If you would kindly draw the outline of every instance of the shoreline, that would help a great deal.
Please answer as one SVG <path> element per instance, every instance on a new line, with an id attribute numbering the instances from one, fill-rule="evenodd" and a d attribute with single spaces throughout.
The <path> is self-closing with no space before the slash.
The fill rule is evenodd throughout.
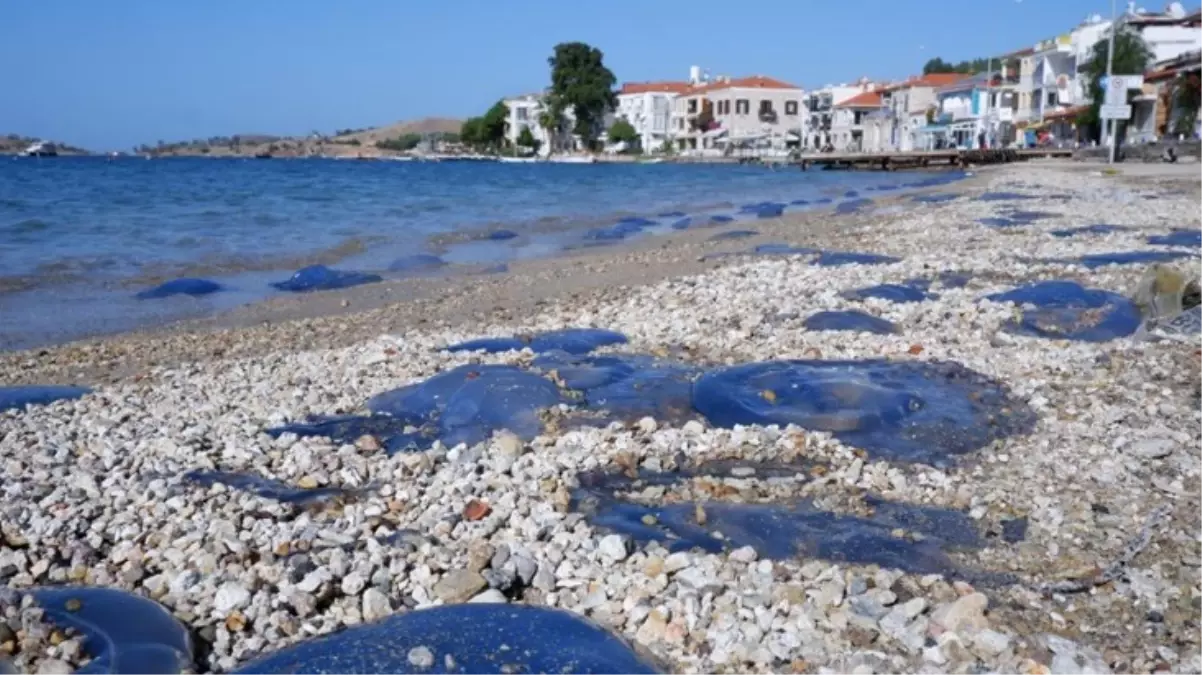
<path id="1" fill-rule="evenodd" d="M 445 287 L 403 283 L 380 293 L 361 286 L 315 301 L 275 304 L 208 322 L 0 357 L 0 378 L 33 382 L 90 371 L 103 386 L 78 400 L 0 414 L 0 449 L 12 502 L 0 548 L 5 585 L 16 590 L 75 581 L 137 593 L 163 605 L 202 642 L 198 672 L 228 672 L 267 652 L 396 613 L 469 600 L 565 608 L 650 651 L 674 672 L 1197 672 L 1199 655 L 1202 477 L 1197 344 L 1120 339 L 1090 342 L 1015 335 L 1006 327 L 1018 307 L 980 298 L 1032 282 L 1059 279 L 1126 294 L 1147 265 L 1085 267 L 1051 259 L 1151 248 L 1144 237 L 1178 227 L 1198 230 L 1202 183 L 1195 172 L 1154 166 L 1111 177 L 1087 166 L 1052 163 L 983 170 L 965 182 L 932 190 L 962 194 L 945 204 L 890 203 L 850 216 L 757 221 L 760 238 L 710 243 L 711 228 L 623 252 L 591 251 Z M 466 383 L 490 363 L 532 373 L 530 352 L 448 352 L 447 345 L 472 338 L 546 332 L 575 326 L 615 330 L 630 340 L 596 353 L 649 355 L 706 373 L 687 385 L 696 416 L 684 422 L 666 408 L 609 423 L 572 425 L 567 404 L 542 411 L 537 433 L 485 435 L 481 441 L 385 456 L 378 437 L 337 440 L 264 430 L 314 415 L 355 414 L 375 395 L 467 367 Z M 350 491 L 340 503 L 305 509 L 237 488 L 187 479 L 196 471 L 239 472 L 290 486 Z M 880 263 L 821 267 L 806 255 L 697 259 L 769 241 L 894 256 Z M 807 323 L 819 311 L 862 311 L 896 327 L 883 333 L 823 331 Z M 854 296 L 854 290 L 922 277 L 933 281 L 912 303 Z M 822 370 L 792 379 L 736 379 L 740 368 L 792 360 Z M 1061 237 L 1050 231 L 1098 223 L 1134 228 Z M 1022 210 L 1032 221 L 993 228 L 977 220 Z M 807 404 L 794 389 L 826 386 L 829 398 Z M 645 541 L 649 533 L 678 533 L 690 547 Z M 746 391 L 729 409 L 700 399 Z M 1043 593 L 1073 579 L 1084 593 Z M 476 630 L 466 642 L 486 644 L 490 635 Z M 1019 194 L 978 202 L 984 191 Z M 580 376 L 556 370 L 543 383 Z M 60 658 L 49 646 L 31 660 Z M 1196 249 L 1179 263 L 1196 270 Z M 907 461 L 914 449 L 936 462 Z M 773 422 L 738 417 L 751 409 Z M 1117 559 L 1121 575 L 1100 575 Z"/>
<path id="2" fill-rule="evenodd" d="M 228 337 L 234 342 L 241 342 L 226 331 L 263 331 L 262 340 L 305 330 L 323 337 L 304 342 L 313 346 L 332 347 L 375 336 L 367 326 L 375 323 L 392 331 L 439 321 L 466 322 L 498 307 L 525 311 L 559 295 L 598 291 L 619 283 L 647 284 L 681 274 L 691 274 L 714 268 L 716 262 L 699 260 L 708 253 L 738 250 L 762 243 L 786 241 L 795 245 L 818 246 L 829 236 L 833 247 L 854 244 L 854 237 L 839 236 L 841 231 L 870 216 L 864 213 L 834 214 L 836 204 L 786 212 L 782 217 L 767 219 L 742 218 L 730 223 L 698 226 L 682 231 L 655 232 L 610 244 L 561 249 L 550 254 L 507 261 L 507 273 L 482 275 L 484 265 L 458 264 L 454 274 L 438 271 L 337 290 L 272 296 L 209 313 L 123 331 L 96 334 L 19 349 L 0 351 L 0 384 L 22 384 L 47 375 L 38 368 L 15 381 L 5 381 L 6 364 L 21 360 L 23 354 L 45 354 L 41 358 L 81 364 L 94 360 L 96 352 L 178 351 L 162 344 L 194 333 Z M 909 204 L 915 195 L 971 189 L 974 175 L 946 184 L 869 194 L 874 201 L 869 210 Z M 108 382 L 148 365 L 166 365 L 177 361 L 177 357 L 152 357 L 107 374 L 109 365 L 53 375 L 52 382 L 66 384 L 74 378 Z M 431 246 L 438 251 L 457 244 L 475 243 L 472 230 L 431 236 Z M 744 240 L 710 242 L 709 238 L 726 231 L 756 229 L 761 235 Z M 214 354 L 259 353 L 237 349 L 214 349 Z M 296 321 L 307 323 L 306 327 L 279 325 Z M 52 355 L 62 350 L 69 355 L 59 359 Z M 317 256 L 311 261 L 334 263 Z"/>

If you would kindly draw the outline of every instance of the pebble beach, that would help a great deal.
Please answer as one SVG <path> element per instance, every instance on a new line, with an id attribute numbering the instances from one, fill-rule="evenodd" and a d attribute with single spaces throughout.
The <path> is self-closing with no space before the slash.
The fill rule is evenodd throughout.
<path id="1" fill-rule="evenodd" d="M 293 645 L 442 605 L 505 603 L 564 609 L 615 635 L 654 668 L 667 672 L 975 673 L 1202 672 L 1202 447 L 1198 334 L 1181 339 L 1059 339 L 1011 330 L 1022 306 L 983 298 L 1040 282 L 1063 280 L 1129 297 L 1153 262 L 1108 265 L 1088 256 L 1135 251 L 1170 253 L 1162 262 L 1198 277 L 1198 246 L 1150 243 L 1148 238 L 1201 229 L 1197 165 L 1120 167 L 1116 176 L 1096 165 L 1033 162 L 985 168 L 959 183 L 874 201 L 846 214 L 816 213 L 757 221 L 746 237 L 713 240 L 721 228 L 514 268 L 505 278 L 376 285 L 252 309 L 170 329 L 0 355 L 0 384 L 76 384 L 94 387 L 80 398 L 0 412 L 0 657 L 20 672 L 71 672 L 97 656 L 82 635 L 42 616 L 31 590 L 64 586 L 118 589 L 156 602 L 186 633 L 184 670 L 229 673 Z M 697 370 L 692 387 L 748 364 L 785 361 L 874 363 L 945 387 L 924 394 L 879 394 L 881 379 L 816 412 L 760 415 L 797 423 L 753 424 L 745 414 L 684 406 L 581 423 L 575 398 L 544 407 L 521 430 L 496 425 L 479 441 L 394 450 L 382 432 L 344 438 L 267 430 L 333 415 L 360 415 L 371 397 L 465 367 L 540 367 L 534 350 L 447 351 L 460 342 L 577 328 L 614 330 L 624 341 L 587 350 L 594 356 L 635 354 Z M 939 401 L 981 381 L 986 402 L 968 393 L 975 422 L 935 436 L 911 436 L 903 452 L 888 434 L 854 435 L 938 413 Z M 889 323 L 883 330 L 819 330 L 809 321 L 821 312 L 856 312 Z M 454 662 L 433 643 L 401 655 L 410 672 L 454 672 Z M 766 387 L 759 397 L 783 410 L 794 403 L 787 392 Z M 882 256 L 823 265 L 831 250 Z M 488 641 L 469 624 L 457 626 L 459 642 Z M 546 376 L 563 391 L 566 365 Z M 885 284 L 900 295 L 856 293 Z"/>

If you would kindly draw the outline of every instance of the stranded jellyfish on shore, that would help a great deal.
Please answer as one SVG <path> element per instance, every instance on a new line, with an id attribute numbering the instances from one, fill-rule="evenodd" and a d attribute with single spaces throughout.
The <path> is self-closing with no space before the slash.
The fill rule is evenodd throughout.
<path id="1" fill-rule="evenodd" d="M 1128 336 L 1134 333 L 1141 323 L 1141 314 L 1133 301 L 1116 293 L 1099 289 L 1089 289 L 1071 281 L 1046 281 L 987 296 L 986 301 L 1015 303 L 1020 309 L 1021 317 L 1006 323 L 1005 329 L 1016 334 L 1055 339 L 1100 342 Z"/>
<path id="2" fill-rule="evenodd" d="M 545 332 L 525 337 L 480 338 L 448 346 L 446 350 L 450 352 L 461 352 L 482 351 L 488 353 L 496 353 L 522 349 L 528 347 L 536 353 L 555 351 L 561 351 L 573 354 L 585 354 L 599 347 L 626 343 L 628 339 L 623 334 L 610 330 L 590 328 L 573 328 Z"/>
<path id="3" fill-rule="evenodd" d="M 237 673 L 463 673 L 657 673 L 666 670 L 651 657 L 582 616 L 562 610 L 526 605 L 476 603 L 434 607 L 406 612 L 309 639 L 253 659 L 233 671 Z M 161 605 L 137 595 L 119 590 L 93 587 L 39 588 L 29 591 L 54 625 L 77 630 L 85 637 L 84 648 L 91 660 L 78 673 L 174 673 L 195 670 L 190 632 Z"/>
<path id="4" fill-rule="evenodd" d="M 812 331 L 839 331 L 864 332 L 882 335 L 896 334 L 900 332 L 895 324 L 881 318 L 857 310 L 833 311 L 818 312 L 808 317 L 803 324 L 806 329 Z"/>
<path id="5" fill-rule="evenodd" d="M 698 379 L 693 389 L 693 405 L 714 426 L 794 424 L 805 429 L 829 432 L 845 444 L 864 449 L 875 457 L 896 460 L 945 464 L 949 457 L 974 451 L 1000 438 L 1029 431 L 1034 422 L 1034 414 L 1010 398 L 1003 386 L 955 362 L 830 361 L 806 360 L 753 363 L 710 371 Z"/>

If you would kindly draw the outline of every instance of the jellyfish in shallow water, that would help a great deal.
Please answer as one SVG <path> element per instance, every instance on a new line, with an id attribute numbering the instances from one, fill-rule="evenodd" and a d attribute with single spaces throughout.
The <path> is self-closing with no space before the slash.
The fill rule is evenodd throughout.
<path id="1" fill-rule="evenodd" d="M 290 279 L 280 282 L 274 282 L 270 285 L 282 291 L 303 292 L 333 290 L 382 281 L 382 277 L 376 274 L 332 269 L 323 265 L 314 265 L 299 269 Z"/>
<path id="2" fill-rule="evenodd" d="M 186 295 L 195 297 L 207 295 L 225 290 L 223 286 L 210 280 L 194 278 L 179 278 L 164 283 L 153 288 L 142 291 L 136 294 L 136 298 L 141 300 L 152 299 L 160 299 L 177 295 Z"/>
<path id="3" fill-rule="evenodd" d="M 743 239 L 756 236 L 760 233 L 754 230 L 733 230 L 713 235 L 708 239 L 711 241 L 719 241 Z"/>
<path id="4" fill-rule="evenodd" d="M 1111 265 L 1118 265 L 1169 262 L 1190 257 L 1190 253 L 1182 251 L 1171 251 L 1156 250 L 1152 251 L 1131 251 L 1084 255 L 1074 259 L 1053 260 L 1049 262 L 1057 262 L 1080 265 L 1090 269 Z"/>
<path id="5" fill-rule="evenodd" d="M 327 503 L 352 493 L 348 490 L 336 487 L 303 488 L 292 486 L 277 480 L 240 472 L 196 470 L 184 474 L 184 480 L 207 487 L 217 484 L 221 484 L 282 503 L 303 506 Z"/>
<path id="6" fill-rule="evenodd" d="M 1099 234 L 1101 235 L 1124 231 L 1130 229 L 1121 225 L 1099 224 L 1093 224 L 1091 225 L 1054 230 L 1050 232 L 1051 235 L 1060 238 L 1070 237 L 1082 234 Z"/>
<path id="7" fill-rule="evenodd" d="M 447 266 L 446 262 L 438 256 L 425 253 L 420 253 L 401 257 L 395 260 L 389 265 L 389 271 L 405 274 L 415 274 L 432 271 Z"/>
<path id="8" fill-rule="evenodd" d="M 0 386 L 0 411 L 11 409 L 21 409 L 31 405 L 45 405 L 62 400 L 75 400 L 91 392 L 91 388 L 76 386 L 42 385 L 19 385 L 17 386 Z"/>

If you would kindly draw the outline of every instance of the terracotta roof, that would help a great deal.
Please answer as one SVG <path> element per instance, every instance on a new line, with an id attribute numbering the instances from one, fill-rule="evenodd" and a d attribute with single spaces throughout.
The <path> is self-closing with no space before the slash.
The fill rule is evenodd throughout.
<path id="1" fill-rule="evenodd" d="M 884 91 L 894 91 L 907 88 L 924 86 L 931 87 L 940 87 L 955 83 L 971 76 L 959 73 L 932 73 L 918 76 L 912 76 L 903 81 L 897 83 L 891 84 L 884 88 Z"/>
<path id="2" fill-rule="evenodd" d="M 1049 112 L 1044 114 L 1043 117 L 1046 120 L 1063 119 L 1074 118 L 1080 114 L 1088 110 L 1090 106 L 1082 105 L 1064 109 L 1064 110 Z"/>
<path id="3" fill-rule="evenodd" d="M 681 81 L 663 81 L 661 82 L 640 82 L 624 83 L 621 88 L 619 94 L 636 94 L 654 92 L 658 92 L 682 94 L 688 91 L 691 87 L 690 83 Z"/>
<path id="4" fill-rule="evenodd" d="M 1143 80 L 1146 82 L 1155 82 L 1174 78 L 1177 74 L 1177 70 L 1170 68 L 1164 68 L 1146 73 Z"/>
<path id="5" fill-rule="evenodd" d="M 799 89 L 799 87 L 777 79 L 765 76 L 756 75 L 748 77 L 730 79 L 711 83 L 691 88 L 687 93 L 691 95 L 732 88 L 765 89 Z"/>
<path id="6" fill-rule="evenodd" d="M 875 90 L 862 93 L 838 103 L 833 107 L 880 107 L 882 104 L 882 90 Z"/>

